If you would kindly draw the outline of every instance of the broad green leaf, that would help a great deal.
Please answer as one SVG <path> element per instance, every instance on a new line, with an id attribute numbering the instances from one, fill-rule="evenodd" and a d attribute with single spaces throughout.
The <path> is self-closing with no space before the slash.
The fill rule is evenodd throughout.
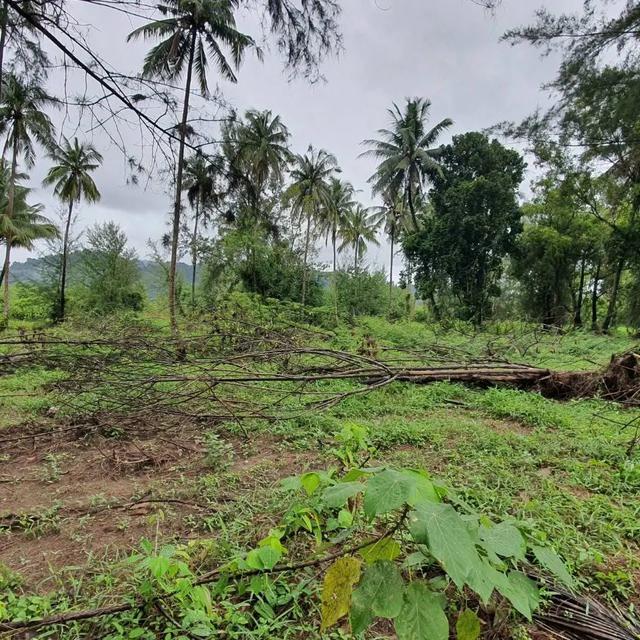
<path id="1" fill-rule="evenodd" d="M 539 564 L 550 572 L 567 586 L 572 589 L 576 587 L 574 578 L 571 576 L 562 560 L 551 548 L 547 547 L 533 546 L 532 550 Z"/>
<path id="2" fill-rule="evenodd" d="M 344 506 L 348 499 L 356 495 L 364 490 L 365 486 L 363 483 L 357 482 L 350 482 L 346 483 L 342 483 L 326 488 L 322 495 L 324 503 L 331 508 L 338 508 Z"/>
<path id="3" fill-rule="evenodd" d="M 353 634 L 357 636 L 365 631 L 373 621 L 374 615 L 371 609 L 367 596 L 358 590 L 354 590 L 351 600 L 350 619 L 351 629 Z"/>
<path id="4" fill-rule="evenodd" d="M 249 552 L 246 559 L 246 563 L 250 568 L 260 570 L 274 568 L 280 559 L 282 554 L 278 550 L 268 546 L 264 546 Z"/>
<path id="5" fill-rule="evenodd" d="M 497 571 L 486 559 L 482 559 L 470 566 L 469 574 L 467 580 L 468 585 L 480 598 L 483 603 L 488 603 L 497 585 L 504 578 L 504 574 Z"/>
<path id="6" fill-rule="evenodd" d="M 328 570 L 324 579 L 321 610 L 322 614 L 322 631 L 336 624 L 340 619 L 348 614 L 350 610 L 351 600 L 354 585 L 360 580 L 361 566 L 361 561 L 352 557 L 347 557 L 336 560 Z"/>
<path id="7" fill-rule="evenodd" d="M 338 515 L 338 522 L 340 526 L 345 527 L 350 527 L 353 523 L 353 515 L 350 511 L 346 509 L 342 509 Z"/>
<path id="8" fill-rule="evenodd" d="M 297 476 L 291 476 L 281 480 L 280 484 L 284 490 L 292 492 L 300 490 L 302 487 L 301 477 Z"/>
<path id="9" fill-rule="evenodd" d="M 508 575 L 502 575 L 503 578 L 497 586 L 498 591 L 510 602 L 517 611 L 531 621 L 533 612 L 538 608 L 540 597 L 538 588 L 535 582 L 519 571 L 510 571 Z"/>
<path id="10" fill-rule="evenodd" d="M 383 560 L 394 561 L 401 553 L 401 549 L 399 544 L 392 538 L 386 537 L 366 547 L 359 552 L 367 564 L 373 564 L 378 561 Z"/>
<path id="11" fill-rule="evenodd" d="M 411 498 L 415 490 L 416 480 L 406 474 L 392 469 L 386 469 L 369 480 L 364 497 L 364 511 L 367 517 L 371 519 L 377 515 L 387 513 L 398 509 L 405 505 Z"/>
<path id="12" fill-rule="evenodd" d="M 371 472 L 370 470 L 356 469 L 352 469 L 341 479 L 342 483 L 347 483 L 356 481 L 362 478 L 366 478 L 370 476 Z"/>
<path id="13" fill-rule="evenodd" d="M 447 618 L 442 608 L 440 596 L 430 590 L 425 583 L 416 581 L 411 583 L 406 589 L 402 608 L 394 623 L 396 632 L 399 640 L 449 640 L 449 626 Z"/>
<path id="14" fill-rule="evenodd" d="M 480 537 L 487 549 L 500 556 L 506 558 L 514 558 L 519 560 L 524 558 L 526 550 L 526 544 L 519 530 L 514 526 L 504 522 L 490 527 L 480 526 Z"/>
<path id="15" fill-rule="evenodd" d="M 481 632 L 481 626 L 479 618 L 474 611 L 467 609 L 462 612 L 459 616 L 456 625 L 457 640 L 478 640 Z"/>
<path id="16" fill-rule="evenodd" d="M 481 560 L 465 524 L 453 507 L 449 504 L 424 502 L 419 504 L 409 517 L 409 526 L 412 536 L 416 543 L 427 545 L 430 552 L 457 586 L 461 589 L 468 580 L 473 571 L 481 572 Z"/>
<path id="17" fill-rule="evenodd" d="M 362 596 L 375 616 L 386 618 L 395 618 L 402 607 L 403 600 L 402 595 L 404 583 L 401 574 L 395 565 L 389 561 L 379 561 L 366 569 L 362 580 L 356 591 Z"/>
<path id="18" fill-rule="evenodd" d="M 414 482 L 414 486 L 411 488 L 407 502 L 411 507 L 423 501 L 434 502 L 439 503 L 441 500 L 432 481 L 422 473 L 414 471 L 406 471 L 401 472 Z"/>
<path id="19" fill-rule="evenodd" d="M 314 472 L 304 474 L 301 478 L 301 483 L 307 495 L 312 495 L 317 489 L 320 486 L 321 480 L 320 476 Z"/>

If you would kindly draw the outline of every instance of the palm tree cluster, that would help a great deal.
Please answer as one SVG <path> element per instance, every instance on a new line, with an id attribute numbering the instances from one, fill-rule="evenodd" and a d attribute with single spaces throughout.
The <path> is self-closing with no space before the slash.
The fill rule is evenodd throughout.
<path id="1" fill-rule="evenodd" d="M 96 202 L 101 196 L 90 174 L 101 164 L 102 156 L 89 144 L 82 144 L 76 138 L 72 144 L 65 138 L 61 147 L 54 142 L 54 125 L 44 109 L 55 105 L 55 101 L 38 84 L 10 73 L 4 78 L 0 100 L 0 134 L 5 136 L 2 165 L 0 169 L 0 236 L 5 242 L 5 255 L 2 269 L 3 289 L 3 315 L 5 323 L 9 316 L 9 297 L 11 250 L 17 247 L 31 248 L 35 240 L 57 237 L 58 229 L 50 220 L 41 215 L 42 206 L 27 204 L 27 197 L 30 190 L 20 184 L 29 177 L 17 169 L 21 158 L 26 168 L 30 169 L 34 166 L 36 154 L 35 144 L 39 144 L 54 163 L 44 181 L 45 186 L 53 185 L 55 195 L 68 205 L 68 214 L 65 222 L 58 294 L 56 305 L 58 319 L 64 319 L 66 277 L 68 257 L 69 233 L 74 204 L 83 198 L 89 202 Z M 9 153 L 11 158 L 8 164 L 5 158 Z"/>
<path id="2" fill-rule="evenodd" d="M 357 274 L 369 244 L 378 244 L 378 231 L 383 228 L 391 243 L 389 286 L 392 294 L 395 247 L 402 235 L 417 227 L 429 180 L 439 172 L 437 139 L 452 123 L 447 118 L 432 128 L 427 127 L 430 101 L 409 98 L 403 108 L 395 104 L 390 111 L 391 127 L 379 131 L 380 139 L 364 141 L 369 148 L 363 155 L 375 157 L 379 164 L 371 180 L 373 195 L 382 197 L 382 206 L 368 208 L 357 202 L 355 188 L 341 177 L 337 159 L 328 151 L 310 146 L 306 153 L 295 155 L 290 149 L 290 132 L 278 115 L 268 111 L 249 110 L 241 117 L 232 114 L 221 128 L 222 143 L 211 152 L 196 150 L 187 154 L 192 129 L 190 118 L 191 97 L 196 92 L 206 99 L 210 94 L 208 72 L 212 65 L 221 79 L 237 83 L 239 69 L 248 50 L 262 56 L 253 38 L 237 29 L 236 18 L 242 0 L 164 0 L 156 7 L 160 17 L 130 32 L 128 40 L 141 38 L 155 41 L 145 59 L 141 74 L 146 79 L 182 85 L 181 118 L 168 132 L 178 144 L 172 173 L 174 186 L 170 241 L 171 252 L 168 273 L 168 305 L 172 330 L 177 333 L 176 300 L 176 271 L 180 253 L 186 249 L 191 257 L 191 303 L 195 306 L 197 273 L 203 231 L 217 221 L 218 234 L 229 228 L 244 233 L 250 260 L 256 259 L 252 237 L 275 241 L 287 234 L 301 257 L 300 302 L 307 303 L 311 260 L 316 242 L 321 238 L 331 244 L 333 281 L 335 286 L 339 255 L 348 250 L 353 253 L 353 271 Z M 62 321 L 66 312 L 67 268 L 72 220 L 79 202 L 96 203 L 101 195 L 92 176 L 102 163 L 102 156 L 90 142 L 62 139 L 56 144 L 54 126 L 46 111 L 57 104 L 37 82 L 9 73 L 2 78 L 0 100 L 0 133 L 5 139 L 3 156 L 0 231 L 5 242 L 3 277 L 4 318 L 8 317 L 11 248 L 30 245 L 34 238 L 51 236 L 53 226 L 41 216 L 39 206 L 26 204 L 29 190 L 20 183 L 27 178 L 18 170 L 21 162 L 27 170 L 34 165 L 36 144 L 53 163 L 44 180 L 67 209 L 62 220 L 60 269 L 56 315 Z M 183 201 L 185 197 L 193 214 L 191 224 L 184 219 Z"/>

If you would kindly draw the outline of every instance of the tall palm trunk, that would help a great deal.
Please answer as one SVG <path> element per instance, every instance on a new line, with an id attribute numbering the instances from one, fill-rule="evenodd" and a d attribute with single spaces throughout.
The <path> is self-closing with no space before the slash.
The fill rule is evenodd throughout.
<path id="1" fill-rule="evenodd" d="M 607 333 L 610 329 L 614 321 L 621 279 L 625 263 L 625 258 L 620 258 L 616 266 L 616 270 L 614 276 L 614 280 L 606 317 L 603 324 L 603 332 Z"/>
<path id="2" fill-rule="evenodd" d="M 189 110 L 189 106 L 197 33 L 194 28 L 191 35 L 191 42 L 185 87 L 183 110 L 180 130 L 178 160 L 176 175 L 176 189 L 173 218 L 172 235 L 171 256 L 168 282 L 169 306 L 170 321 L 172 333 L 177 337 L 178 331 L 176 312 L 176 278 L 181 210 L 183 173 L 186 133 Z"/>
<path id="3" fill-rule="evenodd" d="M 409 185 L 408 192 L 408 202 L 411 215 L 413 224 L 416 231 L 417 231 L 419 226 L 418 223 L 415 208 L 413 192 L 411 185 Z"/>
<path id="4" fill-rule="evenodd" d="M 334 290 L 334 295 L 335 317 L 336 323 L 337 325 L 339 320 L 338 307 L 338 294 L 337 271 L 337 229 L 335 224 L 332 230 L 332 239 L 333 261 L 333 266 L 332 283 Z"/>
<path id="5" fill-rule="evenodd" d="M 200 197 L 198 197 L 196 204 L 192 248 L 192 271 L 191 294 L 191 301 L 192 307 L 195 307 L 195 293 L 196 281 L 197 259 L 197 239 L 199 219 L 200 209 Z"/>
<path id="6" fill-rule="evenodd" d="M 7 217 L 10 221 L 13 215 L 15 198 L 15 187 L 17 168 L 18 140 L 14 130 L 13 134 L 12 159 L 7 206 Z M 11 237 L 7 237 L 6 242 L 6 248 L 4 264 L 3 299 L 3 316 L 5 321 L 8 321 L 9 315 L 9 291 L 10 271 Z"/>
<path id="7" fill-rule="evenodd" d="M 70 200 L 64 235 L 63 240 L 63 251 L 61 268 L 60 285 L 59 299 L 58 320 L 62 321 L 65 319 L 66 297 L 66 283 L 68 256 L 69 244 L 69 236 L 73 210 L 73 200 Z"/>
<path id="8" fill-rule="evenodd" d="M 6 46 L 8 19 L 8 8 L 7 1 L 3 0 L 0 18 L 0 30 L 1 28 L 0 37 L 0 96 L 2 95 L 4 74 L 3 75 L 4 67 L 4 54 Z"/>
<path id="9" fill-rule="evenodd" d="M 303 279 L 302 284 L 301 303 L 304 307 L 306 301 L 307 279 L 307 270 L 308 257 L 310 242 L 311 220 L 311 214 L 310 211 L 307 215 L 307 223 L 305 237 L 305 245 L 303 261 Z"/>
<path id="10" fill-rule="evenodd" d="M 586 269 L 586 257 L 583 255 L 581 262 L 579 286 L 574 313 L 574 327 L 582 327 L 583 324 L 582 319 L 582 309 L 584 298 L 585 275 Z"/>
<path id="11" fill-rule="evenodd" d="M 394 257 L 395 230 L 395 225 L 391 228 L 390 241 L 391 246 L 390 253 L 390 262 L 389 285 L 389 314 L 391 311 L 392 306 L 393 290 L 393 279 Z"/>
<path id="12" fill-rule="evenodd" d="M 598 317 L 598 286 L 600 281 L 601 269 L 601 262 L 602 261 L 598 260 L 593 285 L 591 299 L 591 327 L 592 331 L 597 331 L 598 327 L 597 325 Z"/>

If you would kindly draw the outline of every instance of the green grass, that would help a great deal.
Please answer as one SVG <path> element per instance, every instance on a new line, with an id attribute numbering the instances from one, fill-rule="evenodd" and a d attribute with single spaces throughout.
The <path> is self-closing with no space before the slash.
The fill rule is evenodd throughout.
<path id="1" fill-rule="evenodd" d="M 538 394 L 503 388 L 482 390 L 444 382 L 432 385 L 392 384 L 371 393 L 352 396 L 331 409 L 300 413 L 300 399 L 286 397 L 280 406 L 296 416 L 288 419 L 216 423 L 215 434 L 204 438 L 210 426 L 203 426 L 203 459 L 208 456 L 209 468 L 195 476 L 180 467 L 171 485 L 162 486 L 162 494 L 209 503 L 212 513 L 190 516 L 190 531 L 207 538 L 187 544 L 193 570 L 206 570 L 251 547 L 281 521 L 288 508 L 288 495 L 281 490 L 274 463 L 290 455 L 299 456 L 305 466 L 320 468 L 336 467 L 336 437 L 347 423 L 365 427 L 374 452 L 368 464 L 424 468 L 454 492 L 459 500 L 494 519 L 518 518 L 539 538 L 546 538 L 564 558 L 582 585 L 604 598 L 626 602 L 640 593 L 640 450 L 627 455 L 632 432 L 621 427 L 640 413 L 594 399 L 562 403 L 545 399 Z M 606 365 L 612 354 L 632 348 L 635 343 L 623 330 L 611 337 L 575 332 L 561 336 L 542 333 L 522 324 L 496 325 L 479 334 L 461 323 L 445 328 L 407 322 L 392 324 L 377 318 L 365 318 L 354 327 L 341 327 L 328 338 L 306 336 L 307 343 L 355 352 L 367 334 L 373 336 L 381 356 L 423 359 L 503 358 L 558 369 L 592 369 Z M 116 599 L 133 584 L 125 563 L 96 558 L 85 569 L 68 570 L 48 595 L 33 607 L 73 606 L 77 608 L 101 603 L 106 592 Z M 56 400 L 49 387 L 65 375 L 59 370 L 30 367 L 0 377 L 0 428 L 41 416 Z M 316 577 L 285 618 L 250 637 L 319 637 L 315 620 L 320 576 Z M 347 392 L 355 388 L 348 382 L 324 382 L 308 386 L 308 391 Z M 268 400 L 272 392 L 255 388 L 236 390 L 238 400 Z M 272 448 L 257 465 L 245 468 L 241 465 L 248 456 L 259 456 L 264 441 Z M 166 324 L 157 318 L 145 321 L 146 330 L 166 335 Z M 88 331 L 71 326 L 54 330 L 69 336 L 87 335 Z M 165 529 L 158 515 L 158 538 L 171 541 L 173 532 Z M 289 598 L 291 585 L 278 585 Z M 162 366 L 155 364 L 149 371 L 162 374 Z M 128 366 L 137 366 L 134 353 Z"/>

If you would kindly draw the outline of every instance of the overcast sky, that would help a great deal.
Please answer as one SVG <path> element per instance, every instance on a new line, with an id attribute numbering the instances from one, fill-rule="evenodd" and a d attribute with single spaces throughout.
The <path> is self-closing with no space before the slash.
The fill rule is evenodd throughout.
<path id="1" fill-rule="evenodd" d="M 519 120 L 547 102 L 547 96 L 540 86 L 553 77 L 558 61 L 553 57 L 541 59 L 537 51 L 522 45 L 515 47 L 500 42 L 500 36 L 507 28 L 531 22 L 536 9 L 546 4 L 556 12 L 579 10 L 583 0 L 506 0 L 493 15 L 468 0 L 344 0 L 341 25 L 344 36 L 344 50 L 339 57 L 324 61 L 322 71 L 327 81 L 311 85 L 303 79 L 289 81 L 276 52 L 267 52 L 263 64 L 249 57 L 241 69 L 237 86 L 224 82 L 219 85 L 227 100 L 240 111 L 248 108 L 269 109 L 280 115 L 292 134 L 292 149 L 302 153 L 310 143 L 336 154 L 345 178 L 362 190 L 361 197 L 366 204 L 371 202 L 367 180 L 374 167 L 371 160 L 359 158 L 362 139 L 373 137 L 377 129 L 388 125 L 386 108 L 410 95 L 430 98 L 434 123 L 448 116 L 456 123 L 443 142 L 457 133 L 483 129 L 503 120 Z M 88 131 L 87 124 L 77 135 L 92 140 L 106 158 L 95 178 L 103 195 L 99 205 L 80 205 L 79 228 L 112 219 L 121 225 L 141 257 L 147 255 L 146 239 L 156 239 L 165 231 L 170 201 L 160 176 L 148 188 L 128 186 L 123 158 L 102 133 Z M 148 44 L 125 45 L 126 34 L 140 23 L 110 11 L 73 0 L 67 3 L 80 22 L 92 26 L 89 35 L 92 45 L 112 66 L 130 74 L 138 71 Z M 38 187 L 46 168 L 46 161 L 37 165 L 30 175 L 35 197 L 53 216 L 60 206 L 49 192 Z M 368 262 L 383 266 L 387 259 L 384 248 L 369 251 Z M 245 17 L 242 25 L 245 30 L 259 29 L 253 20 Z M 60 89 L 61 77 L 51 76 L 50 90 Z M 30 254 L 16 250 L 15 259 L 22 260 Z"/>

